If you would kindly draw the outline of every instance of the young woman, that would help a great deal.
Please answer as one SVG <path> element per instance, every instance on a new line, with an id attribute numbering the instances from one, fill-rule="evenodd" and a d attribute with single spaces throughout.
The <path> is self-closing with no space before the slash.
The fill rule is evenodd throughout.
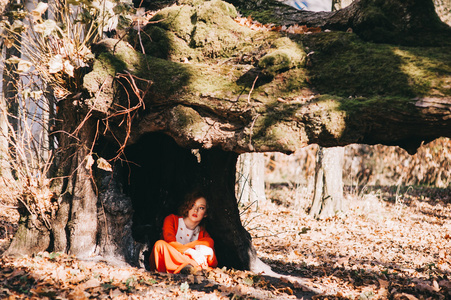
<path id="1" fill-rule="evenodd" d="M 176 273 L 194 273 L 202 269 L 206 269 L 217 266 L 217 260 L 214 251 L 214 242 L 201 223 L 206 216 L 208 207 L 206 198 L 197 192 L 188 194 L 179 210 L 179 216 L 172 214 L 165 218 L 163 226 L 163 240 L 158 240 L 155 244 L 150 257 L 150 265 L 151 269 L 161 272 Z"/>

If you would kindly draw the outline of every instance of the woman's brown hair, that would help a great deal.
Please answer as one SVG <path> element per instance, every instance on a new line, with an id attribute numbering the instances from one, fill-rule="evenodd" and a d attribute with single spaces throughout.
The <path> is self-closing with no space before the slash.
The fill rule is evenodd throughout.
<path id="1" fill-rule="evenodd" d="M 199 191 L 194 191 L 185 195 L 185 197 L 184 201 L 181 206 L 180 206 L 178 211 L 179 215 L 183 217 L 187 217 L 189 211 L 193 206 L 197 199 L 201 198 L 205 198 L 206 199 L 204 195 Z M 208 202 L 207 200 L 207 205 L 206 212 L 208 212 Z"/>

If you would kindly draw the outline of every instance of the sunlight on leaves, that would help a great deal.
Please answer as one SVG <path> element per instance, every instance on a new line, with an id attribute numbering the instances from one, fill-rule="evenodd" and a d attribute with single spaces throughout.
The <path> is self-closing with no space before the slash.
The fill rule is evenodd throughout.
<path id="1" fill-rule="evenodd" d="M 24 60 L 21 59 L 18 64 L 17 69 L 18 72 L 20 73 L 24 73 L 28 72 L 33 65 L 31 62 Z"/>
<path id="2" fill-rule="evenodd" d="M 34 26 L 34 30 L 38 33 L 42 34 L 44 38 L 45 37 L 46 37 L 53 33 L 54 31 L 58 31 L 61 32 L 61 30 L 58 26 L 56 22 L 52 20 L 46 20 L 46 21 L 40 24 L 38 24 Z"/>
<path id="3" fill-rule="evenodd" d="M 72 66 L 69 60 L 65 60 L 64 62 L 63 69 L 65 73 L 71 77 L 74 77 L 74 66 Z"/>
<path id="4" fill-rule="evenodd" d="M 22 21 L 18 20 L 15 20 L 12 25 L 11 28 L 12 31 L 17 33 L 21 33 L 25 30 L 25 26 Z"/>
<path id="5" fill-rule="evenodd" d="M 92 165 L 94 164 L 94 160 L 92 156 L 93 155 L 88 155 L 85 157 L 86 163 L 86 167 L 88 170 L 91 169 Z"/>
<path id="6" fill-rule="evenodd" d="M 180 289 L 182 293 L 185 293 L 189 291 L 189 285 L 186 281 L 180 285 Z"/>
<path id="7" fill-rule="evenodd" d="M 58 54 L 51 58 L 49 62 L 48 61 L 49 73 L 53 74 L 56 73 L 57 73 L 63 70 L 63 63 L 62 56 Z"/>
<path id="8" fill-rule="evenodd" d="M 34 21 L 36 21 L 36 22 L 41 20 L 41 16 L 46 12 L 48 8 L 48 4 L 47 3 L 39 2 L 35 9 L 31 11 L 31 15 L 32 15 Z"/>
<path id="9" fill-rule="evenodd" d="M 9 59 L 8 58 L 5 62 L 9 64 L 17 64 L 22 60 L 18 57 L 13 55 L 13 57 L 12 55 Z"/>
<path id="10" fill-rule="evenodd" d="M 111 172 L 112 171 L 112 167 L 111 166 L 104 158 L 100 157 L 97 161 L 97 167 L 103 170 Z"/>
<path id="11" fill-rule="evenodd" d="M 247 277 L 243 279 L 243 284 L 250 286 L 252 286 L 254 283 L 253 279 L 249 277 Z"/>

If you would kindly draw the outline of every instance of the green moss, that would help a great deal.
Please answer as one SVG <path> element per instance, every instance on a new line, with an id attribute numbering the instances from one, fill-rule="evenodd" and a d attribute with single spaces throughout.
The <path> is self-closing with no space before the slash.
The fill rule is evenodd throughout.
<path id="1" fill-rule="evenodd" d="M 269 101 L 274 101 L 278 98 L 283 98 L 281 99 L 288 100 L 293 99 L 297 97 L 301 94 L 303 89 L 308 89 L 309 85 L 306 81 L 307 76 L 303 68 L 293 68 L 286 71 L 278 74 L 269 81 L 265 82 L 265 78 L 260 79 L 257 82 L 258 85 L 255 88 L 255 93 L 258 97 L 259 101 L 266 103 Z M 249 79 L 247 86 L 252 86 L 253 81 L 255 78 L 255 76 Z"/>
<path id="2" fill-rule="evenodd" d="M 438 48 L 413 48 L 401 47 L 399 48 L 394 48 L 393 53 L 401 58 L 400 70 L 409 77 L 409 82 L 411 86 L 414 86 L 418 94 L 434 96 L 451 96 L 451 48 L 446 48 L 442 49 Z"/>
<path id="3" fill-rule="evenodd" d="M 168 58 L 174 61 L 201 61 L 207 58 L 227 57 L 234 50 L 241 45 L 252 42 L 253 31 L 236 23 L 233 19 L 237 16 L 237 11 L 231 4 L 218 0 L 199 2 L 200 5 L 190 6 L 191 5 L 174 6 L 163 9 L 150 20 L 157 23 L 152 24 L 146 28 L 146 36 L 139 41 L 136 35 L 130 39 L 138 46 L 138 41 L 143 44 L 148 54 L 162 58 Z"/>
<path id="4" fill-rule="evenodd" d="M 283 144 L 286 150 L 296 145 L 301 129 L 293 127 L 289 120 L 301 118 L 307 106 L 314 100 L 317 109 L 310 113 L 324 124 L 330 138 L 338 139 L 344 129 L 343 120 L 377 106 L 382 111 L 386 109 L 403 110 L 412 98 L 424 96 L 451 96 L 451 52 L 449 48 L 412 48 L 364 42 L 354 34 L 338 32 L 286 36 L 273 32 L 253 31 L 236 23 L 231 17 L 235 13 L 229 4 L 221 1 L 206 1 L 197 6 L 171 7 L 160 12 L 160 23 L 153 24 L 145 30 L 151 38 L 145 41 L 146 34 L 142 34 L 144 46 L 149 56 L 145 58 L 124 45 L 116 48 L 115 56 L 101 55 L 96 69 L 98 81 L 106 74 L 111 76 L 126 69 L 141 78 L 149 79 L 153 82 L 146 100 L 152 104 L 171 105 L 170 101 L 226 114 L 229 111 L 251 108 L 253 113 L 259 115 L 253 129 L 253 139 L 273 145 Z M 176 123 L 192 133 L 201 131 L 202 125 L 198 115 L 184 110 L 177 114 Z M 175 26 L 162 16 L 183 19 L 189 28 Z M 322 94 L 313 100 L 307 97 L 313 94 Z M 252 118 L 251 113 L 242 118 Z M 137 44 L 136 49 L 142 48 Z"/>
<path id="5" fill-rule="evenodd" d="M 208 6 L 209 4 L 211 8 L 219 8 L 223 13 L 223 14 L 232 18 L 236 18 L 238 14 L 236 9 L 232 4 L 219 0 L 213 0 L 209 2 L 208 1 L 206 6 L 205 6 L 208 10 Z"/>
<path id="6" fill-rule="evenodd" d="M 176 2 L 180 5 L 182 5 L 197 6 L 202 4 L 206 1 L 204 0 L 180 0 Z"/>
<path id="7" fill-rule="evenodd" d="M 146 64 L 151 71 L 150 72 L 146 69 L 142 69 L 142 73 L 139 73 L 138 76 L 152 80 L 153 83 L 151 87 L 152 92 L 162 97 L 168 97 L 185 88 L 189 83 L 192 77 L 192 73 L 190 68 L 184 65 L 166 60 L 154 58 L 148 59 Z"/>
<path id="8" fill-rule="evenodd" d="M 261 11 L 247 11 L 246 15 L 250 16 L 255 20 L 263 24 L 272 24 L 279 25 L 280 21 L 278 17 L 274 15 L 274 11 L 272 10 L 263 10 Z"/>
<path id="9" fill-rule="evenodd" d="M 202 117 L 198 113 L 198 112 L 191 108 L 178 105 L 173 111 L 172 109 L 173 115 L 173 122 L 175 122 L 177 128 L 179 128 L 181 132 L 188 136 L 193 135 L 195 136 L 202 133 L 202 125 L 204 122 Z"/>
<path id="10" fill-rule="evenodd" d="M 207 70 L 203 67 L 194 67 L 196 76 L 194 76 L 190 86 L 199 93 L 199 95 L 217 98 L 230 99 L 234 98 L 242 87 L 236 84 L 236 80 L 242 73 L 243 71 L 237 70 L 230 66 L 226 65 L 222 66 L 213 66 Z"/>
<path id="11" fill-rule="evenodd" d="M 392 111 L 404 111 L 407 113 L 415 113 L 415 107 L 406 105 L 406 103 L 411 103 L 412 99 L 409 97 L 392 96 L 394 97 L 386 96 L 374 96 L 370 97 L 345 98 L 339 99 L 340 103 L 340 109 L 347 112 L 350 115 L 355 114 L 359 114 L 363 111 L 373 111 L 376 106 L 381 113 Z M 328 97 L 326 94 L 321 97 Z M 406 111 L 410 108 L 410 112 Z"/>
<path id="12" fill-rule="evenodd" d="M 273 43 L 273 48 L 264 56 L 259 60 L 258 66 L 263 69 L 263 71 L 265 74 L 273 76 L 283 71 L 296 67 L 301 67 L 305 61 L 306 54 L 300 46 L 299 44 L 294 42 L 285 36 L 284 38 L 276 39 Z"/>
<path id="13" fill-rule="evenodd" d="M 140 39 L 146 54 L 156 57 L 164 59 L 168 58 L 169 53 L 174 47 L 167 33 L 167 31 L 162 28 L 155 26 L 151 26 L 146 29 L 146 36 Z M 134 33 L 130 38 L 137 41 L 140 37 Z M 142 51 L 141 47 L 138 46 L 137 49 Z"/>
<path id="14" fill-rule="evenodd" d="M 194 48 L 200 48 L 204 56 L 212 58 L 228 56 L 231 52 L 244 43 L 251 41 L 253 31 L 248 28 L 238 25 L 232 18 L 236 17 L 236 11 L 234 7 L 229 4 L 222 1 L 214 0 L 206 3 L 198 8 L 197 13 L 197 20 L 195 29 L 192 36 L 190 46 Z"/>
<path id="15" fill-rule="evenodd" d="M 235 1 L 227 1 L 237 5 L 241 15 L 245 17 L 250 17 L 255 20 L 263 24 L 273 24 L 280 25 L 280 16 L 278 16 L 274 13 L 282 6 L 285 11 L 289 12 L 291 10 L 294 14 L 297 10 L 296 9 L 286 5 L 281 2 L 275 1 Z"/>
<path id="16" fill-rule="evenodd" d="M 352 34 L 344 33 L 324 33 L 306 38 L 305 42 L 313 53 L 309 59 L 309 70 L 308 75 L 312 83 L 320 93 L 336 95 L 340 97 L 360 97 L 385 96 L 415 97 L 436 94 L 438 90 L 445 95 L 447 90 L 442 88 L 450 77 L 451 52 L 449 48 L 429 48 L 397 47 L 392 45 L 367 43 L 362 41 Z"/>
<path id="17" fill-rule="evenodd" d="M 186 5 L 180 6 L 172 6 L 164 9 L 158 12 L 149 22 L 157 22 L 156 25 L 166 30 L 169 30 L 173 32 L 182 39 L 187 42 L 191 39 L 191 34 L 194 28 L 193 19 L 196 12 L 194 8 L 190 6 Z"/>
<path id="18" fill-rule="evenodd" d="M 99 55 L 99 56 L 94 62 L 93 71 L 89 73 L 83 77 L 83 85 L 86 90 L 93 92 L 97 92 L 107 77 L 113 77 L 119 72 L 121 72 L 127 68 L 126 63 L 116 57 L 112 53 L 107 52 Z"/>
<path id="19" fill-rule="evenodd" d="M 122 60 L 115 56 L 110 53 L 102 53 L 95 62 L 93 68 L 93 69 L 98 71 L 100 76 L 104 76 L 111 75 L 113 76 L 117 74 L 115 73 L 122 72 L 127 67 L 126 63 Z"/>

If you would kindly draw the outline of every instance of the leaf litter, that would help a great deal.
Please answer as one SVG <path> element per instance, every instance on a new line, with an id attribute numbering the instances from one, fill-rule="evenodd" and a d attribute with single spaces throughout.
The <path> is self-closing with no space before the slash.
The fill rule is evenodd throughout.
<path id="1" fill-rule="evenodd" d="M 451 193 L 444 191 L 434 194 L 429 189 L 411 190 L 400 197 L 393 197 L 393 189 L 380 189 L 379 194 L 371 193 L 364 195 L 347 194 L 347 212 L 325 220 L 315 220 L 306 213 L 307 196 L 304 203 L 295 203 L 291 192 L 269 189 L 267 193 L 268 199 L 277 191 L 279 201 L 258 203 L 258 209 L 249 209 L 241 216 L 253 237 L 253 242 L 260 259 L 284 277 L 274 278 L 250 272 L 224 268 L 218 268 L 196 275 L 179 275 L 156 273 L 133 267 L 115 267 L 102 262 L 83 261 L 62 253 L 40 253 L 32 257 L 13 258 L 5 257 L 0 258 L 0 299 L 360 299 L 451 299 Z M 11 236 L 3 235 L 2 246 Z M 2 225 L 6 222 L 2 213 Z M 312 293 L 316 289 L 322 293 Z"/>

